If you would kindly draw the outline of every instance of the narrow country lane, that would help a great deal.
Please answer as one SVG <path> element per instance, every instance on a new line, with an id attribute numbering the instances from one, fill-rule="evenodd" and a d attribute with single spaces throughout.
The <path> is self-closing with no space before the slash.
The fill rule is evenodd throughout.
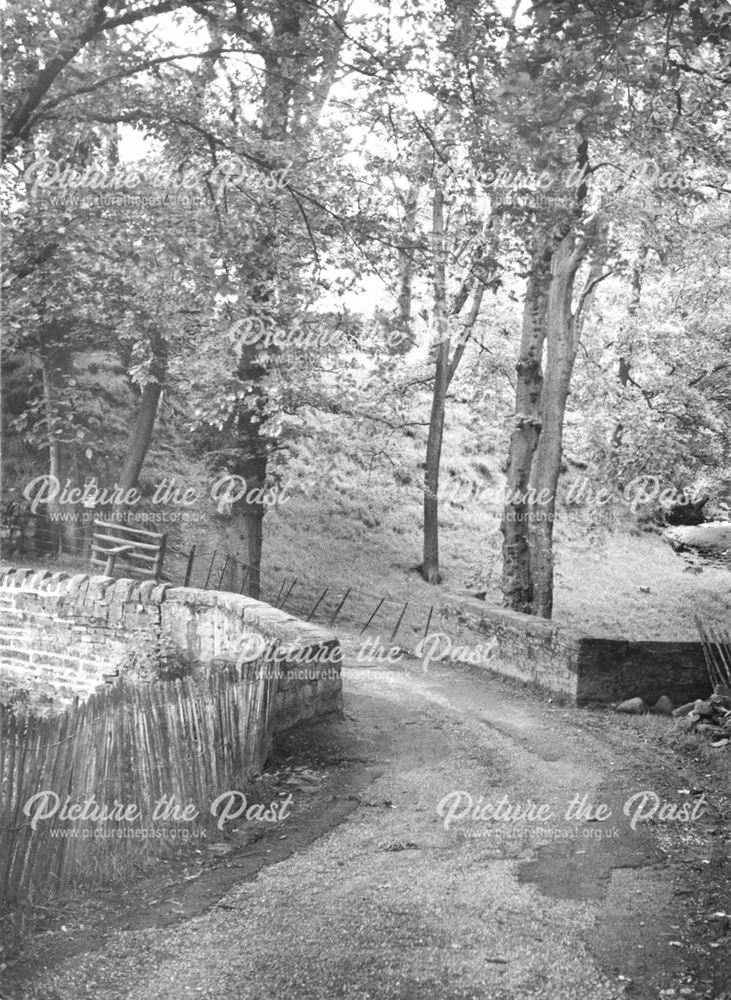
<path id="1" fill-rule="evenodd" d="M 480 673 L 456 668 L 422 671 L 417 663 L 411 669 L 349 666 L 344 671 L 346 720 L 330 725 L 345 758 L 366 763 L 366 777 L 347 818 L 299 852 L 260 871 L 257 879 L 238 885 L 206 913 L 173 927 L 114 932 L 102 950 L 74 956 L 25 984 L 23 1000 L 269 1000 L 387 1000 L 528 1000 L 609 1000 L 625 997 L 653 1000 L 662 996 L 726 998 L 731 987 L 731 935 L 711 915 L 730 910 L 728 787 L 701 789 L 702 764 L 685 763 L 610 715 L 560 707 Z M 695 819 L 630 823 L 644 791 L 696 809 Z M 460 818 L 470 795 L 473 806 L 489 803 L 524 812 L 493 820 Z M 585 810 L 582 819 L 565 816 L 571 803 Z M 295 795 L 291 823 L 296 829 L 299 803 Z"/>

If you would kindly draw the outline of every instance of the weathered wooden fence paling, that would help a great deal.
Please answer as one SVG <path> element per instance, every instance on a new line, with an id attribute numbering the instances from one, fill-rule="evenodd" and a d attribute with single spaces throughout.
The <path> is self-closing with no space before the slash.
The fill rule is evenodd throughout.
<path id="1" fill-rule="evenodd" d="M 705 659 L 711 685 L 715 687 L 719 684 L 731 688 L 731 632 L 718 627 L 696 615 L 695 622 L 703 647 Z"/>
<path id="2" fill-rule="evenodd" d="M 93 536 L 91 540 L 91 565 L 98 567 L 107 575 L 111 575 L 115 568 L 124 575 L 138 577 L 159 579 L 162 573 L 167 537 L 165 533 L 153 532 L 121 523 L 109 523 L 96 518 L 93 523 Z"/>
<path id="3" fill-rule="evenodd" d="M 278 678 L 274 662 L 264 659 L 238 667 L 228 666 L 199 678 L 137 685 L 123 680 L 73 704 L 61 714 L 46 718 L 18 715 L 0 704 L 0 917 L 10 918 L 18 929 L 25 905 L 49 896 L 83 874 L 83 866 L 107 846 L 117 852 L 121 846 L 160 843 L 151 836 L 136 838 L 132 832 L 167 826 L 162 816 L 153 822 L 155 808 L 162 798 L 174 796 L 178 805 L 194 804 L 204 824 L 212 801 L 220 792 L 236 788 L 263 765 L 268 747 L 271 714 Z M 89 802 L 113 816 L 114 806 L 135 807 L 136 819 L 63 817 L 62 806 Z M 56 816 L 39 821 L 34 831 L 25 807 L 33 795 L 42 792 L 54 793 L 61 807 Z"/>

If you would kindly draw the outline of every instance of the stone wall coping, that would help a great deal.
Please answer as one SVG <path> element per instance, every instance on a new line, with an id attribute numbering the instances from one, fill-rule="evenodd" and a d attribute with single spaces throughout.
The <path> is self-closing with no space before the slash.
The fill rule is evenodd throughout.
<path id="1" fill-rule="evenodd" d="M 42 589 L 44 582 L 51 577 L 51 573 L 47 570 L 38 570 L 26 579 L 26 584 L 29 588 L 38 589 Z"/>
<path id="2" fill-rule="evenodd" d="M 639 651 L 659 647 L 666 651 L 690 652 L 700 648 L 700 641 L 686 640 L 633 640 L 618 636 L 597 636 L 570 625 L 564 624 L 551 619 L 545 619 L 496 605 L 491 605 L 469 593 L 446 596 L 447 601 L 457 609 L 467 610 L 493 622 L 516 625 L 530 635 L 562 638 L 569 642 L 580 643 L 583 648 L 591 647 L 599 648 L 603 645 L 614 650 L 620 647 L 626 647 L 628 651 L 635 649 Z"/>
<path id="3" fill-rule="evenodd" d="M 166 592 L 165 597 L 166 601 L 182 604 L 201 606 L 212 607 L 219 603 L 218 598 L 221 592 L 205 590 L 197 588 L 171 587 Z M 231 594 L 231 598 L 238 595 Z"/>
<path id="4" fill-rule="evenodd" d="M 245 595 L 194 588 L 173 587 L 169 584 L 80 573 L 72 575 L 65 573 L 0 565 L 0 589 L 29 589 L 52 592 L 63 582 L 63 597 L 108 603 L 179 604 L 206 607 L 220 606 L 239 614 L 244 623 L 255 624 L 272 632 L 273 637 L 292 640 L 296 648 L 306 648 L 312 645 L 337 643 L 337 635 L 319 626 L 299 619 L 287 612 Z"/>
<path id="5" fill-rule="evenodd" d="M 110 590 L 110 596 L 113 601 L 121 604 L 133 601 L 133 595 L 135 587 L 135 582 L 129 578 L 116 579 Z"/>
<path id="6" fill-rule="evenodd" d="M 217 605 L 239 614 L 244 624 L 257 625 L 270 632 L 274 638 L 292 642 L 293 647 L 300 648 L 323 644 L 334 644 L 338 642 L 337 635 L 317 625 L 302 621 L 286 612 L 250 597 L 227 592 L 209 591 L 193 588 L 168 588 L 163 599 L 167 605 L 177 603 L 199 607 Z"/>
<path id="7" fill-rule="evenodd" d="M 458 609 L 467 609 L 487 619 L 497 622 L 511 623 L 523 629 L 530 628 L 533 634 L 544 634 L 548 637 L 559 633 L 570 639 L 581 639 L 589 635 L 571 626 L 561 624 L 553 620 L 541 618 L 495 605 L 491 605 L 480 599 L 469 595 L 449 595 L 446 600 Z"/>
<path id="8" fill-rule="evenodd" d="M 76 574 L 70 578 L 65 588 L 65 596 L 68 598 L 73 598 L 82 593 L 86 593 L 88 589 L 90 581 L 88 575 L 84 574 Z"/>
<path id="9" fill-rule="evenodd" d="M 30 590 L 52 594 L 58 592 L 62 583 L 63 597 L 84 600 L 113 600 L 121 603 L 132 602 L 159 605 L 164 601 L 167 592 L 173 590 L 170 585 L 152 580 L 141 581 L 128 578 L 116 578 L 98 574 L 78 573 L 72 575 L 63 571 L 54 572 L 29 568 L 18 568 L 0 565 L 0 590 Z"/>
<path id="10" fill-rule="evenodd" d="M 28 577 L 33 575 L 37 571 L 32 568 L 24 567 L 20 568 L 10 567 L 3 567 L 2 579 L 0 579 L 0 587 L 9 588 L 18 588 L 23 586 Z"/>

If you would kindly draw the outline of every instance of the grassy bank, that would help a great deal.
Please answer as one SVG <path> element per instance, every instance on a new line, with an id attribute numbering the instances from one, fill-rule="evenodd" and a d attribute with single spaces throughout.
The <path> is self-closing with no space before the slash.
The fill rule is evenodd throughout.
<path id="1" fill-rule="evenodd" d="M 424 400 L 414 407 L 414 425 L 377 431 L 372 424 L 339 415 L 323 416 L 313 444 L 293 443 L 271 465 L 286 499 L 266 510 L 262 574 L 266 596 L 276 595 L 282 580 L 296 578 L 311 606 L 318 592 L 329 586 L 332 598 L 350 587 L 373 597 L 350 598 L 343 617 L 362 624 L 380 597 L 413 604 L 413 629 L 423 629 L 427 611 L 461 588 L 486 592 L 489 602 L 500 604 L 501 545 L 500 520 L 504 482 L 499 463 L 506 452 L 506 437 L 495 418 L 477 420 L 469 405 L 452 403 L 446 423 L 441 470 L 440 551 L 443 582 L 436 587 L 425 584 L 417 570 L 422 550 L 422 484 L 426 428 L 415 420 L 423 416 Z M 555 532 L 555 619 L 596 635 L 642 639 L 695 639 L 694 616 L 700 614 L 723 625 L 731 619 L 731 572 L 699 563 L 691 567 L 646 519 L 643 527 L 625 504 L 598 510 L 585 506 L 558 505 Z M 202 502 L 197 525 L 175 526 L 168 549 L 183 552 L 195 543 L 200 567 L 211 552 L 241 551 L 240 527 L 232 519 L 216 514 L 215 504 Z M 143 476 L 148 485 L 173 476 L 178 484 L 192 484 L 205 496 L 207 474 L 201 461 L 182 469 L 173 447 L 152 447 Z M 564 492 L 574 473 L 568 469 L 562 478 Z M 399 609 L 391 606 L 391 624 Z M 70 568 L 68 560 L 57 568 Z"/>

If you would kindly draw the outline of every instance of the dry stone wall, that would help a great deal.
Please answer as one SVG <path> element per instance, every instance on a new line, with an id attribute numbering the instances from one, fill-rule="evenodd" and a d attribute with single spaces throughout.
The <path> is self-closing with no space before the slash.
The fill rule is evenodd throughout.
<path id="1" fill-rule="evenodd" d="M 16 690 L 67 702 L 76 695 L 85 696 L 117 671 L 132 651 L 153 653 L 162 646 L 174 649 L 197 670 L 216 669 L 216 663 L 258 658 L 265 649 L 271 654 L 271 667 L 279 676 L 274 712 L 273 732 L 281 731 L 313 717 L 342 711 L 340 644 L 335 635 L 263 603 L 244 596 L 100 576 L 0 567 L 0 695 L 4 700 Z"/>
<path id="2" fill-rule="evenodd" d="M 641 697 L 651 706 L 663 695 L 668 695 L 676 706 L 707 695 L 709 683 L 701 642 L 632 642 L 621 639 L 598 638 L 555 622 L 488 605 L 484 601 L 465 595 L 454 599 L 451 604 L 457 622 L 471 632 L 497 638 L 498 655 L 489 661 L 489 669 L 554 692 L 579 705 L 616 703 L 632 697 Z"/>

